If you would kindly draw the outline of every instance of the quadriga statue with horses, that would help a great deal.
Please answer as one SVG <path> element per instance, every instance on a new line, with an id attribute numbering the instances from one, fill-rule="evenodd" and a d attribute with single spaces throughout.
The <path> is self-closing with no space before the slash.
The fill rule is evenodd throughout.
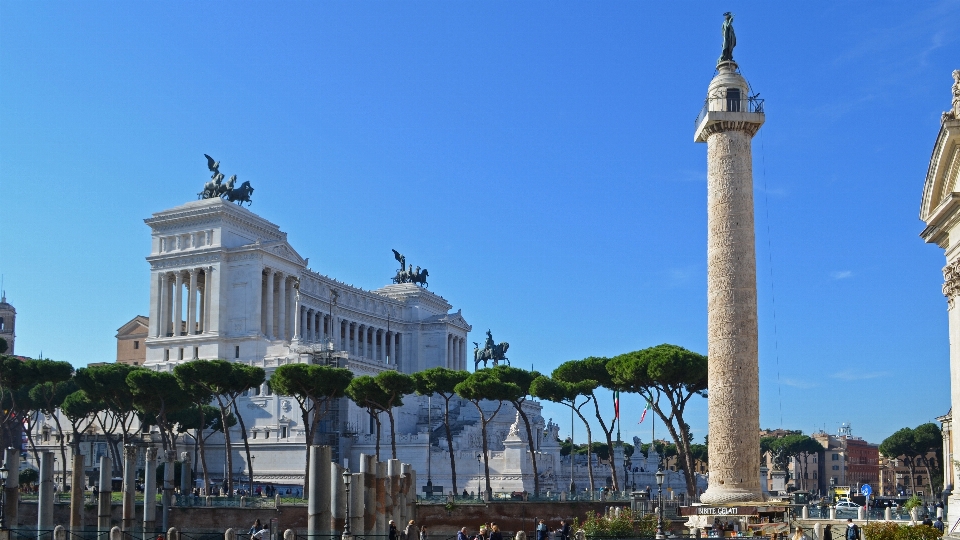
<path id="1" fill-rule="evenodd" d="M 478 343 L 474 342 L 475 370 L 478 369 L 479 364 L 482 360 L 486 369 L 488 361 L 492 361 L 494 366 L 498 366 L 500 362 L 504 362 L 508 365 L 511 365 L 505 354 L 509 347 L 509 342 L 503 342 L 496 344 L 493 339 L 491 331 L 487 329 L 484 349 L 480 349 Z"/>
<path id="2" fill-rule="evenodd" d="M 231 176 L 226 182 L 223 182 L 224 175 L 219 172 L 219 162 L 215 161 L 211 156 L 204 154 L 208 162 L 208 168 L 212 173 L 211 180 L 205 183 L 203 191 L 197 194 L 199 199 L 206 199 L 220 197 L 241 205 L 245 202 L 252 205 L 251 196 L 254 190 L 248 181 L 243 182 L 238 189 L 234 187 L 237 178 L 236 175 Z"/>
<path id="3" fill-rule="evenodd" d="M 399 284 L 404 283 L 411 283 L 423 286 L 424 288 L 428 288 L 427 277 L 429 276 L 427 269 L 421 269 L 418 265 L 415 271 L 411 263 L 405 270 L 406 260 L 405 256 L 394 249 L 393 252 L 397 261 L 400 263 L 400 267 L 396 274 L 392 279 L 393 283 Z"/>

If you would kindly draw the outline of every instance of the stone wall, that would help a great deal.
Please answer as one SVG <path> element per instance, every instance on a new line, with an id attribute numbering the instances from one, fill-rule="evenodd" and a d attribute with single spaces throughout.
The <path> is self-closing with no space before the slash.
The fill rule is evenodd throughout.
<path id="1" fill-rule="evenodd" d="M 577 518 L 582 522 L 589 513 L 603 512 L 609 507 L 630 507 L 628 502 L 521 502 L 478 504 L 456 504 L 449 512 L 444 505 L 416 505 L 416 525 L 426 525 L 429 535 L 448 537 L 454 535 L 459 528 L 465 526 L 472 532 L 476 532 L 481 524 L 492 522 L 498 524 L 503 531 L 514 532 L 521 529 L 533 533 L 536 518 L 543 518 L 551 530 L 558 528 L 560 520 Z M 246 531 L 257 518 L 266 523 L 277 517 L 281 529 L 294 529 L 305 530 L 307 526 L 307 506 L 290 506 L 280 505 L 279 509 L 269 508 L 210 507 L 174 507 L 171 512 L 170 524 L 185 530 L 224 530 L 231 527 Z M 19 506 L 19 525 L 25 527 L 35 527 L 37 520 L 37 504 L 33 502 L 22 502 Z M 69 526 L 69 504 L 54 504 L 54 523 Z M 85 508 L 85 528 L 96 529 L 96 508 Z M 119 526 L 121 515 L 121 505 L 116 504 L 112 506 L 113 524 Z M 137 507 L 138 528 L 142 523 L 142 506 Z M 161 512 L 158 507 L 157 518 L 158 527 L 161 520 Z"/>

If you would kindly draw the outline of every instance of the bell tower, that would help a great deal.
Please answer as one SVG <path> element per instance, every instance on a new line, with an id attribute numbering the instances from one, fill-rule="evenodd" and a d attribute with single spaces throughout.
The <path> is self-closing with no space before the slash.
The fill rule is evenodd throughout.
<path id="1" fill-rule="evenodd" d="M 15 329 L 16 309 L 6 301 L 5 290 L 0 293 L 0 338 L 3 338 L 7 344 L 7 350 L 2 354 L 10 355 L 14 354 Z"/>
<path id="2" fill-rule="evenodd" d="M 762 101 L 749 96 L 749 87 L 733 58 L 734 39 L 732 14 L 726 12 L 723 27 L 723 53 L 718 62 L 716 74 L 709 85 L 705 104 L 696 122 L 695 142 L 707 142 L 708 272 L 708 414 L 710 475 L 708 489 L 700 497 L 705 504 L 725 504 L 763 501 L 760 482 L 758 328 L 752 161 L 752 139 L 764 122 Z"/>

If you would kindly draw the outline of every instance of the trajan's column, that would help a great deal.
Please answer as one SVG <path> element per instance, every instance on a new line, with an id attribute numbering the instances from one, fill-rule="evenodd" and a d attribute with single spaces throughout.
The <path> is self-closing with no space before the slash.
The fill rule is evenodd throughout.
<path id="1" fill-rule="evenodd" d="M 723 27 L 723 53 L 717 65 L 717 73 L 710 83 L 704 108 L 696 122 L 695 141 L 708 143 L 708 415 L 710 472 L 708 490 L 700 497 L 703 504 L 719 504 L 763 501 L 760 482 L 759 419 L 758 328 L 751 141 L 765 120 L 761 101 L 749 97 L 747 84 L 733 59 L 734 38 L 732 14 L 726 12 Z"/>

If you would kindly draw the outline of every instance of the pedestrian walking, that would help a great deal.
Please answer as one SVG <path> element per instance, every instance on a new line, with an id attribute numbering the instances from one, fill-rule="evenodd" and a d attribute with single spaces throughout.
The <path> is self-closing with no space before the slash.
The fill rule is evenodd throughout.
<path id="1" fill-rule="evenodd" d="M 570 540 L 570 535 L 571 529 L 569 524 L 567 524 L 565 520 L 561 520 L 559 529 L 557 531 L 559 534 L 560 540 Z"/>
<path id="2" fill-rule="evenodd" d="M 823 531 L 822 540 L 833 540 L 832 531 L 832 526 L 828 524 L 828 525 L 825 526 Z"/>
<path id="3" fill-rule="evenodd" d="M 545 524 L 544 519 L 540 519 L 536 528 L 536 540 L 547 540 L 547 532 L 548 530 Z"/>
<path id="4" fill-rule="evenodd" d="M 396 524 L 394 520 L 389 520 L 388 540 L 398 540 L 398 530 Z"/>
<path id="5" fill-rule="evenodd" d="M 932 520 L 930 519 L 929 514 L 924 514 L 923 517 L 922 524 L 924 525 L 931 526 L 931 528 L 934 524 Z"/>
<path id="6" fill-rule="evenodd" d="M 413 540 L 417 537 L 417 533 L 416 528 L 414 524 L 414 520 L 410 520 L 404 530 L 403 536 L 404 540 Z"/>
<path id="7" fill-rule="evenodd" d="M 498 525 L 494 524 L 491 527 L 491 531 L 490 535 L 489 540 L 503 540 L 503 536 Z"/>
<path id="8" fill-rule="evenodd" d="M 860 540 L 860 531 L 858 525 L 854 524 L 852 518 L 847 518 L 847 528 L 845 532 L 845 540 Z"/>
<path id="9" fill-rule="evenodd" d="M 792 536 L 792 540 L 805 540 L 805 536 L 803 532 L 803 528 L 799 526 L 798 526 L 795 531 L 794 535 Z"/>
<path id="10" fill-rule="evenodd" d="M 466 527 L 462 527 L 460 531 L 458 532 L 457 536 L 457 540 L 469 540 L 467 534 L 467 529 Z"/>
<path id="11" fill-rule="evenodd" d="M 420 526 L 419 533 L 419 540 L 427 540 L 427 535 L 426 531 L 425 526 Z"/>
<path id="12" fill-rule="evenodd" d="M 944 524 L 942 520 L 942 516 L 938 516 L 936 520 L 933 524 L 933 528 L 934 527 L 942 534 L 944 531 Z"/>

